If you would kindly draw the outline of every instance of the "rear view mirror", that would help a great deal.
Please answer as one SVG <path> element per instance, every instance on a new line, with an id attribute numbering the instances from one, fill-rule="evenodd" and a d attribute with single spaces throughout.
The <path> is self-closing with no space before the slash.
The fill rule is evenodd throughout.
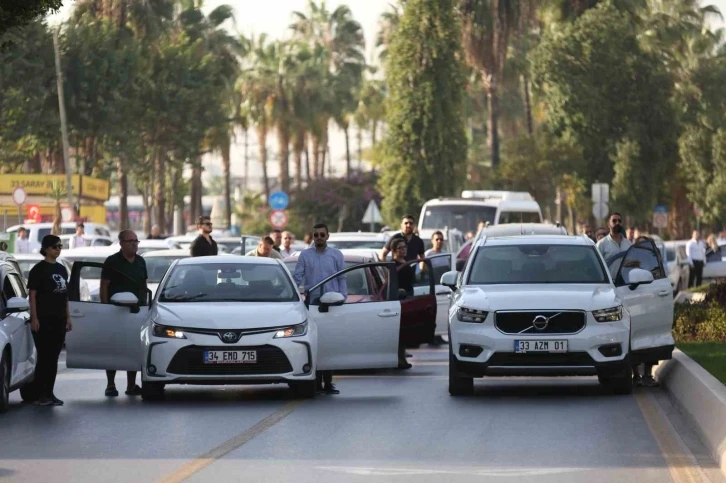
<path id="1" fill-rule="evenodd" d="M 441 278 L 441 285 L 448 287 L 451 289 L 456 289 L 457 281 L 459 273 L 456 271 L 450 271 L 443 274 Z"/>
<path id="2" fill-rule="evenodd" d="M 30 309 L 28 300 L 20 297 L 12 297 L 7 301 L 6 308 L 6 312 L 7 314 L 29 311 Z"/>
<path id="3" fill-rule="evenodd" d="M 654 277 L 652 273 L 646 270 L 638 268 L 634 268 L 628 273 L 628 277 L 627 283 L 632 291 L 640 285 L 653 283 Z"/>
<path id="4" fill-rule="evenodd" d="M 343 305 L 346 299 L 347 298 L 340 293 L 336 292 L 327 292 L 321 296 L 319 302 L 319 312 L 328 312 L 330 306 L 338 306 Z"/>

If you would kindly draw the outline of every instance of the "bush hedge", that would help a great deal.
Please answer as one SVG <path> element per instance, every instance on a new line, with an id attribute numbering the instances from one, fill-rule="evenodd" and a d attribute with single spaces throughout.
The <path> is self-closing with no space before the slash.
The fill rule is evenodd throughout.
<path id="1" fill-rule="evenodd" d="M 674 322 L 673 335 L 677 342 L 700 341 L 715 341 L 726 342 L 726 281 L 720 280 L 711 284 L 706 292 L 705 301 L 698 303 L 690 303 L 676 304 L 674 311 Z"/>

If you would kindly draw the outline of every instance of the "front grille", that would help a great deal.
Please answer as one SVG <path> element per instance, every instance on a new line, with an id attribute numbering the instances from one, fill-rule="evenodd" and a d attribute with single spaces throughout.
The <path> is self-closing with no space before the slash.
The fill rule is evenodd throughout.
<path id="1" fill-rule="evenodd" d="M 585 327 L 586 321 L 586 316 L 585 312 L 573 311 L 529 311 L 527 312 L 497 312 L 495 315 L 495 326 L 502 332 L 506 334 L 536 335 L 543 334 L 570 334 L 577 333 Z M 535 327 L 535 319 L 538 318 L 537 325 L 545 328 L 539 328 Z M 547 324 L 543 324 L 544 319 L 547 319 Z"/>
<path id="2" fill-rule="evenodd" d="M 533 353 L 526 353 L 522 354 L 497 352 L 487 361 L 487 366 L 556 366 L 560 367 L 577 366 L 593 366 L 594 362 L 587 352 L 577 352 L 561 354 L 555 354 L 545 353 L 541 354 Z"/>
<path id="3" fill-rule="evenodd" d="M 281 374 L 291 372 L 292 367 L 284 352 L 277 347 L 268 345 L 262 346 L 233 347 L 227 346 L 212 346 L 206 347 L 190 346 L 180 349 L 174 356 L 167 369 L 169 373 L 184 375 L 248 375 L 271 374 Z M 257 352 L 257 362 L 253 364 L 205 364 L 203 352 L 207 350 L 238 351 L 253 350 Z"/>

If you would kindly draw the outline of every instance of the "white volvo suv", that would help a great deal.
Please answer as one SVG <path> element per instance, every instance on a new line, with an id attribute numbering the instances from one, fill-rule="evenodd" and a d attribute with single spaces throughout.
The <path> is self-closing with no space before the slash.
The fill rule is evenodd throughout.
<path id="1" fill-rule="evenodd" d="M 651 241 L 639 244 L 607 265 L 591 240 L 582 237 L 549 236 L 486 237 L 478 242 L 463 273 L 454 271 L 443 274 L 441 283 L 454 291 L 449 310 L 450 355 L 449 389 L 450 395 L 465 395 L 473 392 L 473 378 L 485 376 L 548 376 L 597 375 L 600 381 L 617 393 L 626 394 L 632 391 L 631 365 L 643 362 L 654 362 L 671 358 L 674 342 L 671 332 L 673 317 L 672 291 L 657 249 Z"/>

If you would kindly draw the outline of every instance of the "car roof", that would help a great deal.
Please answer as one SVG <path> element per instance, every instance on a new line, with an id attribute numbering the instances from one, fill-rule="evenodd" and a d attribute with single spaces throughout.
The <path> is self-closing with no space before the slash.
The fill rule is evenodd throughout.
<path id="1" fill-rule="evenodd" d="M 344 262 L 355 263 L 367 263 L 377 261 L 370 257 L 357 254 L 343 253 Z M 283 262 L 288 262 L 297 261 L 300 253 L 299 252 L 283 259 Z"/>
<path id="2" fill-rule="evenodd" d="M 565 227 L 561 225 L 557 225 L 542 223 L 514 223 L 508 224 L 491 225 L 484 228 L 480 231 L 479 237 L 485 236 L 490 237 L 524 235 L 566 235 L 567 231 Z"/>
<path id="3" fill-rule="evenodd" d="M 340 241 L 349 240 L 368 240 L 372 239 L 385 241 L 388 237 L 385 233 L 369 232 L 338 232 L 334 233 L 330 233 L 329 240 L 336 240 Z"/>
<path id="4" fill-rule="evenodd" d="M 595 246 L 593 241 L 588 238 L 582 236 L 566 235 L 521 235 L 517 236 L 513 236 L 487 237 L 479 242 L 478 246 L 497 246 L 520 245 L 532 245 L 541 244 L 562 245 L 585 246 Z"/>
<path id="5" fill-rule="evenodd" d="M 182 249 L 169 249 L 167 250 L 155 250 L 146 252 L 141 255 L 145 258 L 168 257 L 189 257 L 191 251 Z"/>
<path id="6" fill-rule="evenodd" d="M 44 259 L 44 256 L 39 253 L 24 253 L 20 254 L 14 254 L 14 258 L 19 261 L 23 261 L 27 260 L 34 261 L 36 260 L 39 261 Z"/>
<path id="7" fill-rule="evenodd" d="M 265 257 L 254 257 L 238 255 L 228 255 L 224 256 L 214 256 L 192 257 L 180 258 L 179 265 L 211 264 L 217 263 L 258 264 L 266 264 L 273 265 L 278 264 L 278 259 L 274 259 Z"/>

